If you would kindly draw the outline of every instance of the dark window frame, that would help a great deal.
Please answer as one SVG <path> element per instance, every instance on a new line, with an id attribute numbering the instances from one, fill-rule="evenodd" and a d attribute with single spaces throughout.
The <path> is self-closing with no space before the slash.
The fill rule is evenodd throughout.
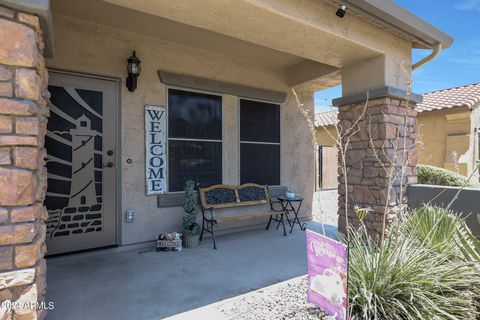
<path id="1" fill-rule="evenodd" d="M 316 166 L 317 170 L 316 181 L 317 191 L 322 190 L 323 190 L 323 145 L 316 145 L 316 151 L 317 161 Z"/>
<path id="2" fill-rule="evenodd" d="M 241 161 L 241 147 L 242 143 L 245 144 L 271 145 L 278 145 L 279 149 L 279 160 L 278 180 L 278 184 L 273 184 L 268 186 L 278 187 L 282 185 L 282 138 L 282 114 L 281 110 L 283 104 L 274 102 L 242 97 L 238 97 L 238 137 L 239 141 L 238 146 L 239 161 L 238 174 L 238 178 L 241 184 L 242 175 L 241 168 L 242 168 Z M 241 140 L 241 100 L 253 101 L 253 102 L 270 104 L 278 106 L 279 110 L 279 135 L 278 142 L 253 141 L 247 140 L 245 141 Z"/>
<path id="3" fill-rule="evenodd" d="M 169 132 L 169 109 L 170 107 L 167 102 L 167 124 L 166 128 L 167 132 L 167 164 L 170 169 L 170 153 L 169 155 L 170 146 L 169 144 L 170 140 L 179 141 L 189 141 L 193 142 L 197 141 L 202 142 L 215 142 L 221 144 L 221 180 L 223 180 L 219 183 L 223 183 L 224 173 L 223 175 L 224 163 L 224 158 L 223 156 L 224 148 L 223 144 L 224 140 L 224 96 L 220 93 L 207 91 L 181 87 L 175 86 L 166 86 L 166 101 L 169 101 L 170 90 L 178 90 L 188 92 L 197 93 L 215 96 L 220 97 L 221 107 L 221 140 L 215 139 L 187 138 L 171 138 Z M 169 168 L 167 171 L 167 194 L 180 194 L 184 192 L 183 190 L 175 191 L 170 191 L 170 179 Z"/>

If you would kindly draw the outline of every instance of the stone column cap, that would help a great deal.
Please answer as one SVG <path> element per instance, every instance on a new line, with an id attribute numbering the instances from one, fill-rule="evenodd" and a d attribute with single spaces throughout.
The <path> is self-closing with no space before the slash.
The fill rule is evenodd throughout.
<path id="1" fill-rule="evenodd" d="M 422 95 L 418 94 L 412 93 L 408 95 L 406 90 L 401 89 L 390 86 L 385 86 L 368 91 L 368 96 L 369 100 L 377 99 L 382 98 L 391 98 L 401 100 L 408 100 L 415 103 L 422 103 L 423 99 Z M 361 102 L 365 102 L 367 99 L 367 92 L 362 92 L 355 94 L 351 95 L 334 99 L 333 98 L 332 104 L 337 107 L 356 103 Z"/>

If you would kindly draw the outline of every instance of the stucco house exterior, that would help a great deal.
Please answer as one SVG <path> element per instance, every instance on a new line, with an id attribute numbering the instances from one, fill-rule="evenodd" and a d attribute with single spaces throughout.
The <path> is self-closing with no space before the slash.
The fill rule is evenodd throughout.
<path id="1" fill-rule="evenodd" d="M 427 62 L 453 43 L 451 37 L 391 1 L 361 0 L 349 5 L 344 19 L 335 15 L 340 5 L 335 1 L 311 0 L 226 0 L 173 1 L 89 0 L 0 0 L 0 300 L 22 301 L 43 301 L 46 287 L 44 256 L 100 247 L 150 244 L 160 232 L 181 230 L 183 196 L 182 191 L 185 179 L 192 178 L 202 185 L 221 183 L 231 185 L 253 182 L 270 185 L 273 193 L 283 193 L 288 187 L 305 198 L 300 216 L 304 221 L 312 217 L 315 178 L 314 141 L 309 124 L 313 118 L 313 93 L 341 83 L 344 91 L 338 101 L 340 117 L 346 126 L 358 117 L 368 92 L 369 100 L 368 112 L 374 114 L 408 113 L 409 121 L 408 138 L 414 142 L 416 111 L 404 104 L 412 69 L 411 52 L 414 47 L 433 51 L 427 58 L 414 64 L 413 69 Z M 360 129 L 355 140 L 356 152 L 349 153 L 348 165 L 355 169 L 370 165 L 365 153 L 364 133 Z M 2 310 L 1 318 L 43 319 L 46 310 L 19 308 L 14 310 Z M 264 227 L 265 219 L 254 219 L 218 226 L 221 233 Z M 398 126 L 387 117 L 377 117 L 379 128 L 394 128 Z M 138 58 L 141 62 L 141 72 L 131 65 L 131 74 L 127 79 L 127 60 Z M 386 144 L 392 139 L 387 130 L 380 130 L 376 139 Z M 352 215 L 352 208 L 339 208 L 339 225 L 344 226 L 345 211 Z M 373 213 L 367 225 L 377 231 L 378 218 Z M 415 180 L 414 163 L 405 177 L 410 183 Z M 382 209 L 386 199 L 380 194 L 376 200 Z M 380 189 L 374 181 L 362 188 Z M 412 95 L 413 104 L 422 100 L 420 96 Z M 225 214 L 238 214 L 241 210 L 226 210 Z M 361 191 L 357 196 L 358 204 L 363 201 Z M 255 206 L 244 210 L 264 210 Z"/>
<path id="2" fill-rule="evenodd" d="M 418 138 L 419 142 L 418 163 L 432 165 L 454 171 L 469 177 L 473 173 L 480 156 L 479 150 L 480 106 L 480 83 L 469 85 L 425 93 L 423 102 L 417 106 L 418 112 Z M 475 173 L 474 180 L 478 182 L 478 172 Z"/>
<path id="3" fill-rule="evenodd" d="M 425 93 L 422 102 L 415 105 L 418 112 L 417 119 L 417 160 L 419 164 L 431 165 L 447 169 L 466 176 L 473 174 L 472 181 L 478 181 L 478 174 L 475 170 L 476 163 L 480 156 L 479 148 L 480 118 L 480 83 L 467 85 Z M 315 117 L 317 150 L 324 150 L 322 154 L 318 154 L 323 165 L 319 169 L 323 174 L 317 177 L 318 184 L 323 185 L 321 189 L 337 187 L 337 166 L 331 164 L 337 157 L 336 152 L 327 152 L 335 147 L 335 141 L 331 138 L 337 136 L 335 125 L 337 121 L 337 110 L 316 113 Z"/>

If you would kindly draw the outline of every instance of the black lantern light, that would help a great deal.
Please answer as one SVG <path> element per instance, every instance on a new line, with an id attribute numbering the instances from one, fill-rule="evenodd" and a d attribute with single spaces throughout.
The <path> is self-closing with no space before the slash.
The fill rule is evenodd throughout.
<path id="1" fill-rule="evenodd" d="M 137 87 L 137 77 L 140 75 L 141 71 L 141 62 L 136 56 L 136 54 L 134 50 L 133 53 L 131 57 L 127 60 L 128 63 L 127 68 L 128 72 L 128 76 L 126 81 L 126 85 L 128 89 L 130 92 L 134 92 Z"/>

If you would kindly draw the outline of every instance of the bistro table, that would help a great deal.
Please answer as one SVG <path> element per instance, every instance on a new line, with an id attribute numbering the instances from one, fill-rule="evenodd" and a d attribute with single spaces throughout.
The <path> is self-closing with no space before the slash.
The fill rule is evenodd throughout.
<path id="1" fill-rule="evenodd" d="M 294 227 L 296 222 L 299 225 L 300 229 L 304 231 L 306 230 L 306 226 L 301 224 L 298 215 L 300 209 L 304 198 L 300 196 L 291 197 L 283 196 L 277 196 L 277 198 L 281 203 L 284 211 L 288 212 L 286 213 L 292 212 L 294 214 L 294 218 L 292 222 L 289 218 L 288 214 L 284 216 L 286 216 L 288 222 L 291 227 L 290 233 L 292 233 Z M 294 205 L 295 202 L 295 207 Z"/>

